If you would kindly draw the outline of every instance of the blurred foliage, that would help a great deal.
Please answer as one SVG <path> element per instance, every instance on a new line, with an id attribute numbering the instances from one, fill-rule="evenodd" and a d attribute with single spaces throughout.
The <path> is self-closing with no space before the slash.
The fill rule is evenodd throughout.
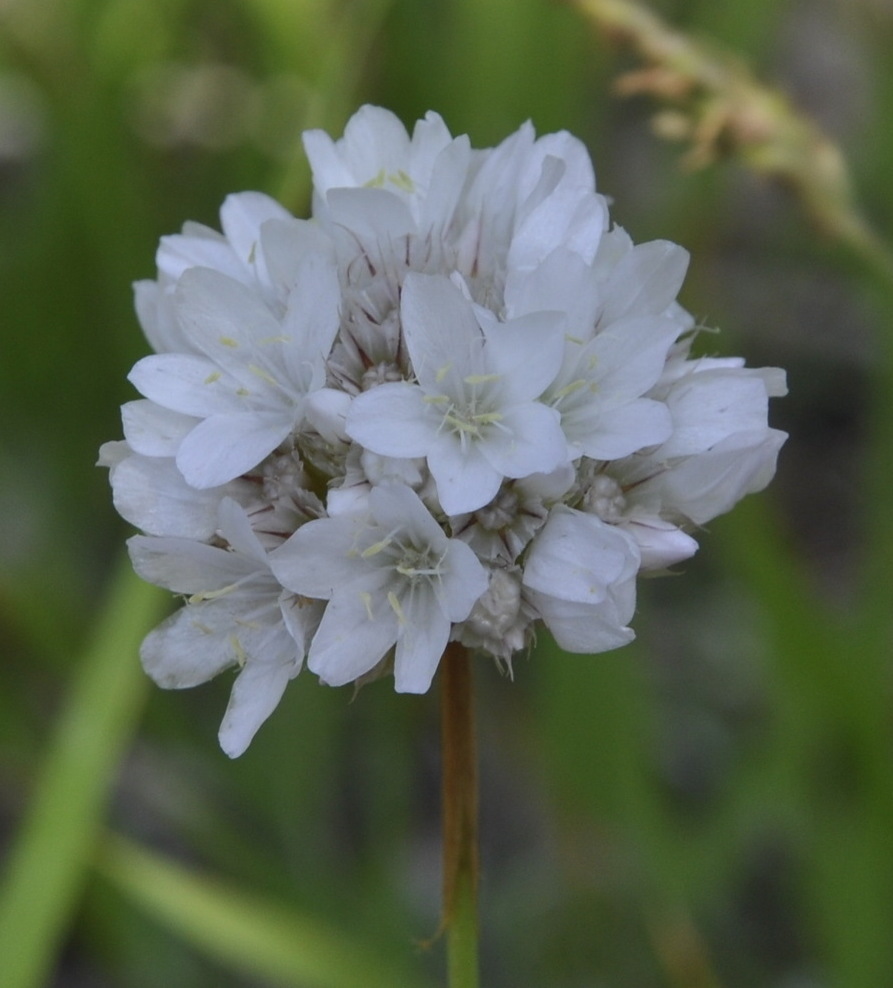
<path id="1" fill-rule="evenodd" d="M 884 244 L 892 228 L 893 8 L 887 0 L 714 3 L 709 0 L 666 0 L 652 7 L 690 55 L 768 85 L 794 128 L 843 150 L 869 236 L 853 240 L 776 185 L 811 175 L 808 155 L 793 178 L 716 129 L 711 154 L 694 159 L 662 139 L 722 90 L 668 90 L 667 62 L 607 15 L 645 16 L 630 2 L 504 0 L 9 0 L 0 5 L 0 288 L 4 317 L 0 379 L 0 634 L 6 656 L 0 702 L 0 838 L 8 852 L 0 898 L 0 969 L 9 988 L 424 985 L 441 977 L 440 946 L 418 947 L 436 929 L 440 900 L 436 698 L 397 697 L 382 683 L 355 698 L 300 677 L 243 759 L 231 764 L 215 747 L 229 682 L 167 695 L 143 681 L 135 645 L 166 601 L 120 570 L 125 527 L 113 513 L 104 472 L 92 467 L 99 444 L 120 434 L 117 405 L 131 397 L 125 374 L 146 348 L 132 313 L 130 282 L 152 275 L 156 241 L 189 218 L 211 224 L 227 192 L 256 187 L 280 196 L 299 214 L 307 210 L 308 178 L 298 136 L 309 125 L 337 131 L 360 102 L 382 102 L 410 122 L 432 107 L 479 145 L 497 141 L 530 116 L 540 132 L 566 127 L 587 140 L 616 218 L 639 241 L 660 236 L 686 245 L 694 256 L 683 302 L 721 335 L 708 339 L 718 351 L 788 368 L 792 395 L 777 404 L 774 423 L 791 431 L 774 488 L 712 524 L 683 579 L 645 583 L 634 646 L 597 658 L 562 656 L 547 642 L 516 664 L 514 684 L 483 665 L 478 672 L 482 760 L 484 981 L 489 986 L 874 988 L 893 983 L 893 767 L 890 704 L 893 526 L 888 464 L 893 438 L 893 292 Z"/>

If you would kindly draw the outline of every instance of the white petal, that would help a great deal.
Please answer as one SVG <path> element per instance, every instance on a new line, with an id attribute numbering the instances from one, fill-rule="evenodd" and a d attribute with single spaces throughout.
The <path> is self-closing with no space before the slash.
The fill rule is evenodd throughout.
<path id="1" fill-rule="evenodd" d="M 147 399 L 129 402 L 122 406 L 122 419 L 125 437 L 134 452 L 150 457 L 171 457 L 175 455 L 181 441 L 197 423 L 197 418 L 161 406 Z"/>
<path id="2" fill-rule="evenodd" d="M 127 543 L 134 569 L 143 580 L 179 593 L 188 594 L 214 593 L 234 585 L 257 572 L 256 562 L 224 549 L 202 544 L 189 539 L 134 536 Z"/>
<path id="3" fill-rule="evenodd" d="M 471 153 L 469 139 L 463 136 L 451 142 L 440 151 L 436 158 L 427 191 L 419 212 L 419 225 L 422 230 L 437 226 L 446 227 L 450 222 L 454 214 L 466 180 Z M 426 180 L 426 164 L 413 162 L 413 174 L 417 179 Z M 445 135 L 449 136 L 444 127 Z"/>
<path id="4" fill-rule="evenodd" d="M 329 355 L 340 321 L 341 290 L 338 283 L 338 273 L 333 262 L 326 256 L 313 254 L 303 259 L 295 274 L 293 286 L 288 298 L 288 307 L 280 331 L 289 341 L 284 349 L 293 380 L 299 380 L 298 369 L 303 362 L 320 363 Z"/>
<path id="5" fill-rule="evenodd" d="M 485 328 L 487 363 L 491 371 L 502 376 L 506 394 L 512 403 L 533 400 L 543 394 L 561 369 L 564 355 L 566 326 L 561 313 L 545 313 L 541 312 L 514 319 L 507 323 L 496 323 Z"/>
<path id="6" fill-rule="evenodd" d="M 102 444 L 99 450 L 96 466 L 114 469 L 123 461 L 132 455 L 132 451 L 128 443 L 124 441 L 110 441 Z"/>
<path id="7" fill-rule="evenodd" d="M 640 570 L 664 569 L 691 557 L 698 550 L 698 542 L 672 524 L 656 516 L 632 516 L 626 526 L 627 531 L 634 537 L 639 547 L 641 555 Z"/>
<path id="8" fill-rule="evenodd" d="M 696 523 L 700 525 L 729 510 L 745 495 L 762 490 L 774 477 L 778 452 L 788 436 L 783 432 L 769 429 L 761 432 L 741 433 L 726 438 L 709 451 L 681 462 L 661 477 L 662 494 L 665 504 L 679 511 Z"/>
<path id="9" fill-rule="evenodd" d="M 221 748 L 231 758 L 237 757 L 245 751 L 259 728 L 278 705 L 289 680 L 294 677 L 300 667 L 293 662 L 275 663 L 264 661 L 251 661 L 241 671 L 234 684 L 226 711 L 218 735 Z"/>
<path id="10" fill-rule="evenodd" d="M 448 278 L 410 272 L 405 279 L 401 299 L 401 313 L 405 340 L 416 376 L 424 389 L 433 394 L 461 394 L 464 390 L 463 382 L 466 376 L 487 373 L 483 357 L 484 337 L 475 317 L 472 305 Z"/>
<path id="11" fill-rule="evenodd" d="M 339 149 L 346 161 L 357 184 L 363 184 L 378 177 L 378 172 L 393 173 L 403 167 L 409 158 L 410 140 L 405 127 L 396 115 L 387 109 L 366 104 L 351 117 L 346 126 L 343 139 L 338 142 Z"/>
<path id="12" fill-rule="evenodd" d="M 394 671 L 396 692 L 422 694 L 429 689 L 435 672 L 448 642 L 450 630 L 450 620 L 441 612 L 431 593 L 417 593 L 403 602 L 406 619 L 400 630 L 396 645 Z"/>
<path id="13" fill-rule="evenodd" d="M 642 395 L 658 381 L 665 366 L 669 350 L 679 334 L 680 326 L 676 321 L 659 317 L 625 319 L 608 325 L 581 351 L 580 361 L 595 361 L 595 373 L 590 376 L 597 380 L 608 401 L 619 403 Z"/>
<path id="14" fill-rule="evenodd" d="M 148 356 L 138 361 L 127 377 L 145 397 L 168 409 L 185 414 L 202 418 L 232 409 L 233 395 L 238 385 L 230 378 L 222 373 L 212 361 L 200 356 L 173 353 Z"/>
<path id="15" fill-rule="evenodd" d="M 530 270 L 561 245 L 577 251 L 587 263 L 595 256 L 600 238 L 606 227 L 607 211 L 604 200 L 601 196 L 576 189 L 558 189 L 532 210 L 521 225 L 511 243 L 507 262 L 509 269 Z"/>
<path id="16" fill-rule="evenodd" d="M 400 484 L 386 484 L 372 489 L 369 498 L 370 508 L 377 523 L 386 531 L 398 531 L 407 533 L 414 542 L 429 545 L 436 549 L 446 548 L 447 538 L 417 494 L 407 486 Z"/>
<path id="17" fill-rule="evenodd" d="M 599 604 L 593 605 L 559 599 L 535 592 L 530 595 L 533 602 L 559 646 L 567 652 L 583 654 L 594 654 L 621 647 L 634 640 L 635 634 L 625 623 L 632 614 L 632 609 L 626 601 L 620 610 L 613 599 L 607 599 Z"/>
<path id="18" fill-rule="evenodd" d="M 596 313 L 600 302 L 598 277 L 579 255 L 562 246 L 553 251 L 545 260 L 531 271 L 520 271 L 513 269 L 508 272 L 504 294 L 507 314 L 515 317 L 533 312 L 560 311 L 567 314 L 568 332 L 577 338 L 588 339 L 595 325 Z"/>
<path id="19" fill-rule="evenodd" d="M 206 541 L 215 533 L 217 524 L 217 506 L 226 488 L 199 490 L 188 486 L 172 459 L 131 455 L 116 467 L 111 477 L 115 508 L 123 518 L 150 535 L 177 537 Z"/>
<path id="20" fill-rule="evenodd" d="M 388 457 L 364 449 L 360 455 L 360 465 L 370 485 L 376 486 L 388 483 L 396 483 L 403 484 L 418 491 L 429 477 L 425 460 L 423 457 L 409 458 Z"/>
<path id="21" fill-rule="evenodd" d="M 350 437 L 368 449 L 385 456 L 402 457 L 418 457 L 426 455 L 437 432 L 439 420 L 420 388 L 407 382 L 395 382 L 376 386 L 354 398 L 346 419 L 345 430 Z"/>
<path id="22" fill-rule="evenodd" d="M 315 221 L 290 218 L 286 220 L 271 219 L 265 222 L 261 229 L 261 241 L 271 281 L 282 299 L 287 299 L 302 271 L 308 256 L 335 261 L 334 244 L 326 231 Z"/>
<path id="23" fill-rule="evenodd" d="M 237 663 L 237 657 L 228 639 L 233 623 L 231 614 L 224 606 L 214 606 L 216 602 L 212 601 L 206 604 L 184 607 L 161 624 L 144 639 L 140 649 L 140 656 L 144 669 L 159 686 L 169 689 L 189 688 L 212 679 L 225 669 Z"/>
<path id="24" fill-rule="evenodd" d="M 360 514 L 368 515 L 368 500 L 371 489 L 370 483 L 359 483 L 349 487 L 330 489 L 326 497 L 326 512 L 331 517 Z"/>
<path id="25" fill-rule="evenodd" d="M 688 252 L 674 243 L 659 240 L 636 246 L 621 258 L 612 272 L 609 291 L 602 316 L 604 324 L 630 314 L 660 314 L 674 301 L 684 279 L 689 261 Z"/>
<path id="26" fill-rule="evenodd" d="M 524 585 L 552 597 L 587 604 L 598 603 L 607 598 L 611 585 L 634 578 L 640 559 L 637 544 L 627 533 L 592 516 L 563 506 L 553 508 L 546 523 L 534 540 L 525 563 L 523 579 Z"/>
<path id="27" fill-rule="evenodd" d="M 192 351 L 192 349 L 176 319 L 170 294 L 165 288 L 156 281 L 143 280 L 134 283 L 134 302 L 138 320 L 148 342 L 157 353 Z"/>
<path id="28" fill-rule="evenodd" d="M 260 258 L 258 250 L 261 225 L 269 219 L 288 220 L 291 216 L 286 209 L 270 197 L 260 192 L 244 192 L 229 195 L 225 199 L 220 211 L 222 229 L 238 259 L 251 270 Z"/>
<path id="29" fill-rule="evenodd" d="M 407 204 L 395 194 L 385 189 L 377 188 L 350 188 L 346 189 L 333 189 L 326 195 L 333 225 L 343 227 L 363 245 L 373 245 L 397 243 L 403 238 L 415 231 L 415 224 Z"/>
<path id="30" fill-rule="evenodd" d="M 507 409 L 502 413 L 501 428 L 491 428 L 486 437 L 478 442 L 481 453 L 499 473 L 506 477 L 515 478 L 525 477 L 535 473 L 548 473 L 560 466 L 567 459 L 564 435 L 561 429 L 560 418 L 556 410 L 540 403 L 532 402 Z"/>
<path id="31" fill-rule="evenodd" d="M 589 152 L 581 140 L 565 130 L 540 136 L 536 141 L 533 148 L 534 155 L 544 160 L 547 156 L 559 159 L 564 165 L 561 182 L 569 186 L 592 192 L 595 188 L 595 176 Z"/>
<path id="32" fill-rule="evenodd" d="M 370 565 L 360 557 L 357 548 L 358 537 L 369 525 L 366 517 L 354 515 L 341 515 L 336 518 L 327 518 L 311 521 L 303 525 L 285 543 L 269 554 L 269 563 L 274 574 L 283 586 L 295 593 L 314 598 L 329 599 L 337 592 L 338 588 L 366 574 Z"/>
<path id="33" fill-rule="evenodd" d="M 287 341 L 282 347 L 290 379 L 295 382 L 301 382 L 305 376 L 304 365 L 309 364 L 321 366 L 330 353 L 340 322 L 339 311 L 341 296 L 336 267 L 326 257 L 313 255 L 303 261 L 296 275 L 288 301 L 288 307 L 279 332 Z"/>
<path id="34" fill-rule="evenodd" d="M 486 571 L 474 552 L 469 546 L 456 539 L 449 541 L 444 562 L 445 573 L 439 586 L 435 584 L 435 591 L 441 608 L 451 622 L 460 622 L 467 618 L 477 600 L 486 592 L 489 582 Z"/>
<path id="35" fill-rule="evenodd" d="M 241 555 L 256 561 L 259 569 L 267 568 L 268 564 L 266 551 L 254 531 L 245 509 L 231 497 L 222 497 L 218 509 L 219 532 L 233 550 Z"/>
<path id="36" fill-rule="evenodd" d="M 352 402 L 351 396 L 344 392 L 331 388 L 322 388 L 311 393 L 308 397 L 304 407 L 305 419 L 320 435 L 326 441 L 332 443 L 348 441 L 348 436 L 345 430 L 347 416 Z"/>
<path id="37" fill-rule="evenodd" d="M 303 146 L 311 167 L 315 189 L 322 195 L 331 187 L 346 187 L 354 184 L 355 180 L 351 171 L 336 149 L 335 142 L 322 130 L 315 129 L 305 131 L 302 136 Z"/>
<path id="38" fill-rule="evenodd" d="M 473 442 L 463 451 L 459 442 L 454 436 L 442 435 L 435 440 L 428 457 L 429 469 L 436 482 L 438 498 L 445 514 L 456 515 L 476 510 L 489 502 L 498 492 L 503 476 L 488 460 Z"/>
<path id="39" fill-rule="evenodd" d="M 279 598 L 280 611 L 286 628 L 293 640 L 297 646 L 297 654 L 302 662 L 313 636 L 318 628 L 325 606 L 322 601 L 311 601 L 307 599 L 283 590 Z"/>
<path id="40" fill-rule="evenodd" d="M 576 471 L 572 463 L 565 463 L 552 472 L 546 474 L 538 473 L 533 474 L 519 481 L 517 486 L 530 498 L 535 498 L 547 503 L 557 500 L 569 491 L 576 481 Z"/>
<path id="41" fill-rule="evenodd" d="M 284 413 L 244 413 L 214 415 L 200 423 L 181 443 L 176 459 L 177 465 L 190 485 L 202 489 L 218 486 L 247 473 L 256 466 L 290 434 L 294 422 Z"/>
<path id="42" fill-rule="evenodd" d="M 643 448 L 661 443 L 670 436 L 672 429 L 672 420 L 668 409 L 664 403 L 641 398 L 614 409 L 600 409 L 594 404 L 572 415 L 566 429 L 568 435 L 586 455 L 594 459 L 612 460 L 627 456 Z"/>
<path id="43" fill-rule="evenodd" d="M 283 329 L 256 292 L 240 282 L 209 269 L 197 268 L 185 272 L 175 291 L 175 304 L 178 317 L 189 340 L 220 367 L 234 376 L 243 386 L 253 391 L 264 383 L 250 368 L 250 364 L 259 364 L 265 369 L 270 369 L 275 377 L 282 343 Z"/>
<path id="44" fill-rule="evenodd" d="M 668 441 L 661 447 L 660 456 L 667 458 L 701 453 L 736 433 L 765 431 L 768 411 L 768 396 L 761 378 L 732 370 L 715 370 L 689 374 L 672 387 L 667 399 L 674 421 L 674 430 Z"/>
<path id="45" fill-rule="evenodd" d="M 397 638 L 397 616 L 384 596 L 353 585 L 340 591 L 328 604 L 319 628 L 313 640 L 308 658 L 308 668 L 328 685 L 339 686 L 355 680 L 374 667 L 395 643 Z"/>
<path id="46" fill-rule="evenodd" d="M 344 187 L 364 184 L 377 178 L 380 172 L 394 172 L 403 167 L 408 158 L 410 141 L 404 126 L 392 112 L 376 106 L 364 105 L 348 120 L 343 138 L 335 144 L 323 131 L 310 131 L 304 133 L 304 146 L 312 168 L 315 187 L 320 194 L 333 187 Z"/>
<path id="47" fill-rule="evenodd" d="M 156 261 L 159 272 L 172 282 L 177 281 L 187 269 L 201 267 L 213 269 L 234 278 L 244 279 L 246 273 L 235 254 L 230 244 L 219 234 L 199 237 L 179 234 L 162 236 L 156 256 Z"/>

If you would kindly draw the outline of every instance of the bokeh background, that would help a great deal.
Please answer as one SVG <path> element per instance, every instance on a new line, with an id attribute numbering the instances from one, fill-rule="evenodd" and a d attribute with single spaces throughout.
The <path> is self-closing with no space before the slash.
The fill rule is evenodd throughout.
<path id="1" fill-rule="evenodd" d="M 0 849 L 0 981 L 9 988 L 421 987 L 443 983 L 441 943 L 429 945 L 439 919 L 438 698 L 396 697 L 384 681 L 351 696 L 300 676 L 244 757 L 231 763 L 215 745 L 230 679 L 183 693 L 161 693 L 139 671 L 137 642 L 173 602 L 130 577 L 104 471 L 93 466 L 101 442 L 120 437 L 118 405 L 134 396 L 124 376 L 147 348 L 132 313 L 131 282 L 153 275 L 156 241 L 190 219 L 213 225 L 227 192 L 261 188 L 304 215 L 309 183 L 298 135 L 312 125 L 337 134 L 358 104 L 377 101 L 411 122 L 433 107 L 478 147 L 494 144 L 530 117 L 540 133 L 565 127 L 587 141 L 615 218 L 637 241 L 670 238 L 693 254 L 682 301 L 705 325 L 721 327 L 701 348 L 789 369 L 790 396 L 773 404 L 773 424 L 790 432 L 774 486 L 710 525 L 682 576 L 643 583 L 634 646 L 596 658 L 560 655 L 547 641 L 516 661 L 513 683 L 482 662 L 478 674 L 482 791 L 483 982 L 490 988 L 880 988 L 893 984 L 893 761 L 890 707 L 893 535 L 893 266 L 884 244 L 893 226 L 893 6 L 885 0 L 663 0 L 649 8 L 737 82 L 729 89 L 679 85 L 679 71 L 608 18 L 642 10 L 623 0 L 156 0 L 4 0 L 0 5 L 0 629 Z M 760 106 L 787 136 L 807 117 L 843 152 L 856 193 L 851 203 L 838 186 L 809 197 L 830 151 L 814 131 L 791 161 L 763 154 Z M 791 101 L 750 105 L 747 72 Z M 688 130 L 696 116 L 695 145 L 666 140 Z"/>

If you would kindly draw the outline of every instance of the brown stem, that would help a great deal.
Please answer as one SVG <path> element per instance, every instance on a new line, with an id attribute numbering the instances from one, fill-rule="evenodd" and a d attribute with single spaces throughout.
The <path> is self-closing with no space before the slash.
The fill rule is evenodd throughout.
<path id="1" fill-rule="evenodd" d="M 471 660 L 468 651 L 458 643 L 450 643 L 445 651 L 440 670 L 441 689 L 443 781 L 443 912 L 442 925 L 446 929 L 450 986 L 472 986 L 477 984 L 477 890 L 479 866 L 478 855 L 478 790 Z"/>

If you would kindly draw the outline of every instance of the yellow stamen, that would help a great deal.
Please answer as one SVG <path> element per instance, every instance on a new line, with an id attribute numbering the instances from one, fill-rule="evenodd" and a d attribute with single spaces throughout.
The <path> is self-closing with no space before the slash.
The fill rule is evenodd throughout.
<path id="1" fill-rule="evenodd" d="M 388 601 L 397 618 L 400 625 L 406 625 L 406 618 L 396 594 L 392 590 L 388 594 Z"/>

